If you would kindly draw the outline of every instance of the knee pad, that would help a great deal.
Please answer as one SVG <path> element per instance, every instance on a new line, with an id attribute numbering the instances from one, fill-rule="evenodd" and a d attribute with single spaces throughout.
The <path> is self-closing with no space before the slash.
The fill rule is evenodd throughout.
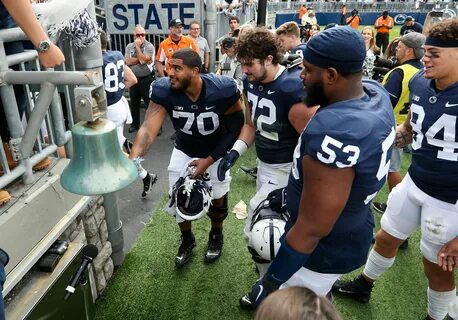
<path id="1" fill-rule="evenodd" d="M 227 193 L 221 198 L 223 199 L 223 203 L 221 206 L 217 206 L 213 205 L 213 203 L 210 205 L 209 210 L 207 214 L 213 222 L 221 222 L 225 220 L 228 215 L 228 197 Z"/>

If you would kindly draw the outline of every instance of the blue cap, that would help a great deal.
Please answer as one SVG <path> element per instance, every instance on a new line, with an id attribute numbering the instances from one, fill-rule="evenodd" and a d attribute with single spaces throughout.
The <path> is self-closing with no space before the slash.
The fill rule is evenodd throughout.
<path id="1" fill-rule="evenodd" d="M 344 26 L 337 26 L 328 29 L 317 34 L 308 41 L 304 54 L 304 60 L 313 65 L 323 68 L 334 68 L 341 73 L 354 73 L 361 72 L 366 53 L 365 43 L 360 33 L 350 27 Z"/>

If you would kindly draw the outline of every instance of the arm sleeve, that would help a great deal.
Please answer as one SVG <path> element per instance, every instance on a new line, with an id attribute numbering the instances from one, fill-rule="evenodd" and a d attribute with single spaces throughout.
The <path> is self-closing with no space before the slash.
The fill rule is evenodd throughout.
<path id="1" fill-rule="evenodd" d="M 224 156 L 232 147 L 239 136 L 244 123 L 244 118 L 243 111 L 238 111 L 224 116 L 223 128 L 223 136 L 220 142 L 211 154 L 211 156 L 215 162 L 216 161 Z"/>

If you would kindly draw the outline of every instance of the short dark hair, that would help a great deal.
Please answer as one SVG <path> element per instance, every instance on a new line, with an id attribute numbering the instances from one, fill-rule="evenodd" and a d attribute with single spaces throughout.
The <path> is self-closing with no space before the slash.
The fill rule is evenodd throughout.
<path id="1" fill-rule="evenodd" d="M 172 56 L 173 59 L 179 59 L 183 61 L 184 65 L 185 65 L 190 68 L 197 68 L 200 73 L 202 66 L 202 61 L 198 53 L 193 50 L 189 48 L 184 48 L 177 50 Z"/>
<path id="2" fill-rule="evenodd" d="M 270 55 L 273 57 L 272 64 L 279 64 L 282 58 L 281 51 L 279 47 L 278 42 L 275 35 L 270 31 L 264 27 L 258 27 L 254 29 L 241 36 L 237 42 L 236 49 L 238 60 L 243 59 L 248 61 L 252 61 L 254 59 L 259 59 L 263 61 Z"/>
<path id="3" fill-rule="evenodd" d="M 232 16 L 227 20 L 230 22 L 234 20 L 238 21 L 236 22 L 240 24 L 240 19 L 236 16 Z"/>
<path id="4" fill-rule="evenodd" d="M 100 29 L 99 31 L 100 35 L 101 49 L 103 50 L 107 50 L 108 46 L 108 41 L 109 43 L 108 37 L 105 31 Z"/>
<path id="5" fill-rule="evenodd" d="M 221 45 L 226 50 L 232 47 L 236 42 L 236 38 L 232 37 L 227 37 L 222 40 Z"/>
<path id="6" fill-rule="evenodd" d="M 189 27 L 190 26 L 194 24 L 198 24 L 200 28 L 201 25 L 199 21 L 195 20 L 193 20 L 193 21 L 189 23 Z"/>

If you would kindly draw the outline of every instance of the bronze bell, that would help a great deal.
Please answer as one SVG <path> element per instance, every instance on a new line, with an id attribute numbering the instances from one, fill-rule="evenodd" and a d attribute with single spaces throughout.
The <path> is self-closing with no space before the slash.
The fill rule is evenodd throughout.
<path id="1" fill-rule="evenodd" d="M 61 184 L 63 188 L 70 192 L 82 195 L 99 195 L 114 192 L 122 189 L 134 182 L 138 175 L 136 167 L 133 163 L 122 151 L 118 142 L 116 127 L 114 123 L 105 119 L 99 119 L 92 122 L 84 121 L 80 122 L 72 127 L 73 153 L 73 157 L 68 165 L 64 170 L 61 177 Z"/>

